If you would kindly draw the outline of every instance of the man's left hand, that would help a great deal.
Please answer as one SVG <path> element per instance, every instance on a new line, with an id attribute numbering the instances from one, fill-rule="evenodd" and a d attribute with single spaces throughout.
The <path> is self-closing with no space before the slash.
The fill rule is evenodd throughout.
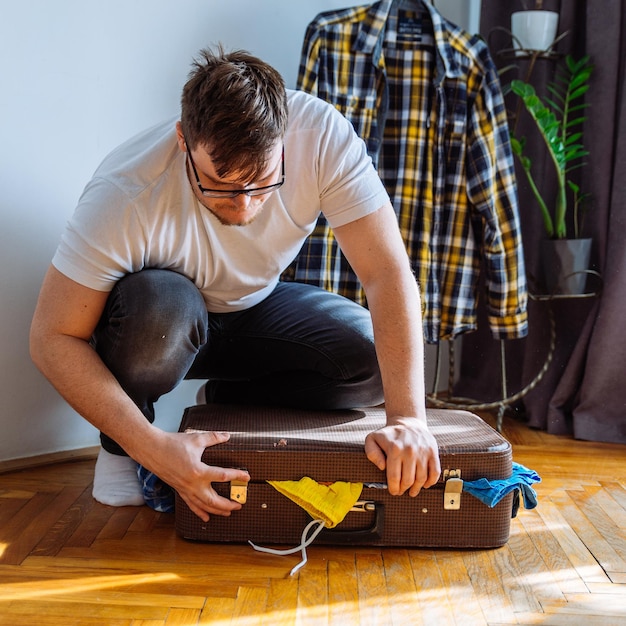
<path id="1" fill-rule="evenodd" d="M 401 495 L 408 490 L 410 496 L 416 497 L 421 489 L 430 487 L 438 481 L 441 472 L 437 443 L 424 422 L 416 418 L 396 418 L 393 424 L 389 424 L 369 434 L 365 442 L 365 451 L 369 460 L 381 470 L 386 470 L 388 489 L 392 495 Z"/>

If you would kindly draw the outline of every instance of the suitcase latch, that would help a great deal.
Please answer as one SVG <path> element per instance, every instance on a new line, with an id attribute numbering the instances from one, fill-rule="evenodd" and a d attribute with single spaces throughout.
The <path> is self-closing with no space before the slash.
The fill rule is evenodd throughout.
<path id="1" fill-rule="evenodd" d="M 445 486 L 444 493 L 444 510 L 459 510 L 461 505 L 461 495 L 463 488 L 463 483 L 460 470 L 445 470 L 444 473 Z"/>
<path id="2" fill-rule="evenodd" d="M 242 481 L 230 481 L 230 499 L 245 505 L 247 498 L 247 483 Z"/>
<path id="3" fill-rule="evenodd" d="M 357 501 L 354 505 L 348 512 L 370 512 L 376 510 L 376 503 L 373 501 Z"/>

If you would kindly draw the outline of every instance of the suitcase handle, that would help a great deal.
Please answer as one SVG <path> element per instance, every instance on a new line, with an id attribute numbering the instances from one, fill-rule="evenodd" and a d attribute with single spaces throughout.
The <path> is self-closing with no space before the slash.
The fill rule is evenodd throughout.
<path id="1" fill-rule="evenodd" d="M 335 528 L 331 529 L 325 528 L 319 533 L 319 538 L 328 544 L 340 544 L 349 545 L 354 544 L 358 545 L 377 541 L 382 539 L 384 524 L 384 503 L 375 502 L 375 513 L 373 523 L 369 528 L 361 529 L 349 529 L 343 530 Z"/>

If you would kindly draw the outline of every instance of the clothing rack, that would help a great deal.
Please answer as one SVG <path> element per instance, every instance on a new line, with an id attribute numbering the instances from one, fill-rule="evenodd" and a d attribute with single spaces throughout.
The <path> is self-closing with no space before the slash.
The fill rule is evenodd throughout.
<path id="1" fill-rule="evenodd" d="M 501 433 L 504 414 L 507 408 L 524 397 L 539 384 L 552 362 L 556 345 L 556 330 L 554 316 L 552 308 L 548 306 L 550 327 L 550 339 L 548 351 L 543 365 L 532 381 L 521 390 L 513 395 L 508 395 L 507 383 L 505 339 L 500 341 L 501 378 L 502 399 L 491 402 L 480 402 L 474 399 L 453 396 L 452 391 L 454 384 L 454 360 L 455 356 L 454 341 L 448 341 L 449 376 L 448 381 L 447 400 L 442 400 L 437 396 L 440 377 L 442 341 L 437 344 L 437 353 L 435 375 L 432 393 L 427 395 L 428 403 L 441 408 L 462 408 L 480 411 L 486 411 L 498 409 L 496 420 L 496 429 Z"/>

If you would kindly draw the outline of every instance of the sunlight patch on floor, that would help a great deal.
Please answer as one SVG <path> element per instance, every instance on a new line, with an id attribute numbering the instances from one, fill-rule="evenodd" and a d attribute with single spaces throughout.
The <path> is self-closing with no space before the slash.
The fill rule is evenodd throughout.
<path id="1" fill-rule="evenodd" d="M 99 591 L 129 585 L 134 585 L 177 580 L 179 576 L 173 573 L 105 576 L 77 579 L 61 579 L 37 580 L 19 583 L 0 584 L 0 601 L 30 600 L 35 599 L 39 600 L 56 596 L 68 596 L 93 591 Z"/>
<path id="2" fill-rule="evenodd" d="M 298 606 L 291 610 L 282 610 L 268 611 L 261 614 L 236 614 L 236 626 L 294 624 L 364 624 L 384 624 L 391 623 L 391 614 L 402 623 L 410 623 L 410 616 L 414 614 L 418 606 L 439 608 L 448 606 L 446 589 L 431 589 L 410 593 L 394 594 L 393 599 L 393 607 L 387 602 L 376 596 L 347 602 L 332 602 L 311 606 Z M 215 626 L 233 625 L 233 617 L 211 617 L 210 605 L 205 608 L 200 623 Z"/>

